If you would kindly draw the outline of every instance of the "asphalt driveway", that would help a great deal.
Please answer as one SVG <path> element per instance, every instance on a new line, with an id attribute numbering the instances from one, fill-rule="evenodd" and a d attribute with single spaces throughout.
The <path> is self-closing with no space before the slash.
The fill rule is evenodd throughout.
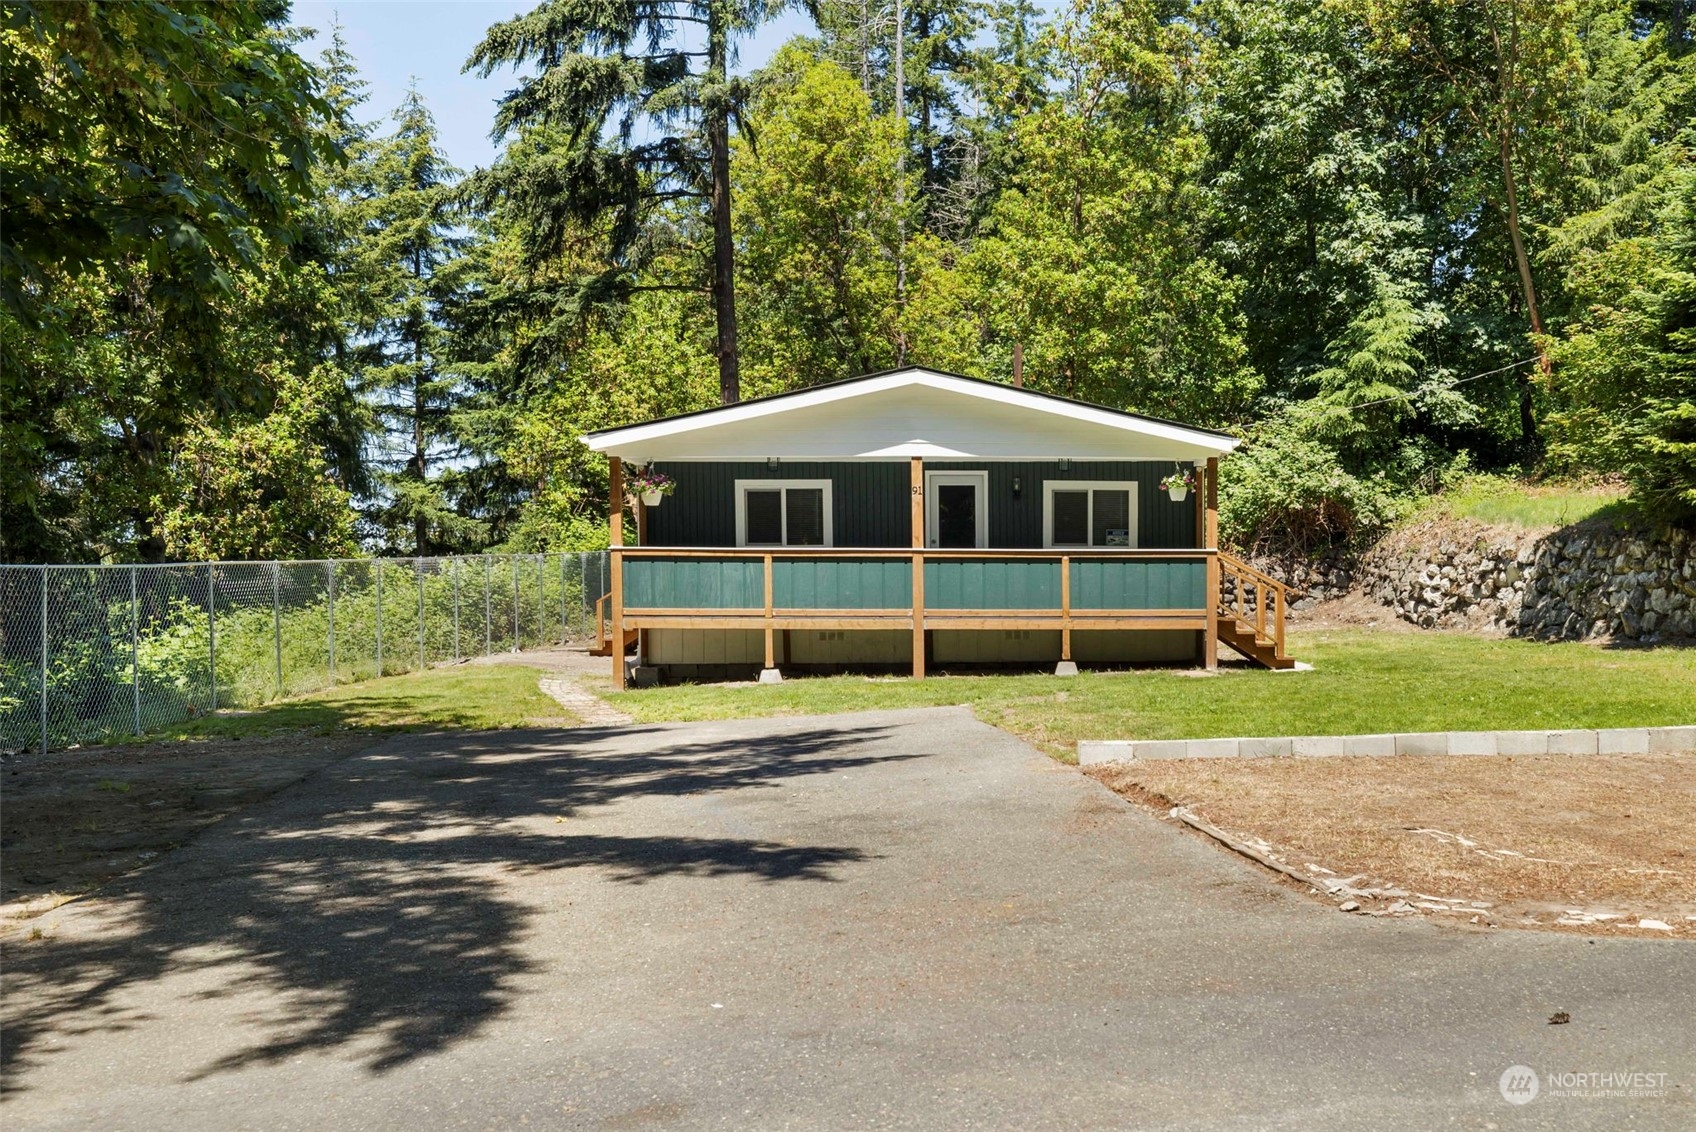
<path id="1" fill-rule="evenodd" d="M 1679 943 L 1472 930 L 1348 917 L 1279 887 L 1230 855 L 1139 813 L 1095 783 L 955 708 L 923 711 L 634 729 L 404 737 L 332 766 L 92 898 L 43 917 L 44 938 L 5 948 L 5 1128 L 197 1129 L 826 1128 L 1696 1128 L 1696 948 Z M 1552 1073 L 1660 1073 L 1662 1097 L 1557 1096 Z M 1542 1074 L 1542 1095 L 1522 1107 L 1505 1103 L 1497 1081 L 1515 1063 Z"/>

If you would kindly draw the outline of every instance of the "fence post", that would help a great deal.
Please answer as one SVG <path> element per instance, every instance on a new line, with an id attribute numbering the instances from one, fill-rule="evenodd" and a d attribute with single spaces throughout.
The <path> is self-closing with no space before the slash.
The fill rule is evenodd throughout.
<path id="1" fill-rule="evenodd" d="M 570 634 L 568 619 L 568 575 L 567 562 L 568 556 L 566 552 L 561 552 L 559 556 L 560 562 L 561 604 L 561 631 L 560 642 L 562 646 L 568 641 Z"/>
<path id="2" fill-rule="evenodd" d="M 547 642 L 545 637 L 546 615 L 545 589 L 546 565 L 546 553 L 537 555 L 538 569 L 538 647 L 544 646 Z"/>
<path id="3" fill-rule="evenodd" d="M 272 562 L 274 658 L 278 697 L 283 696 L 285 691 L 282 662 L 280 632 L 280 562 Z"/>
<path id="4" fill-rule="evenodd" d="M 328 686 L 334 686 L 336 678 L 335 671 L 335 623 L 334 619 L 335 589 L 334 566 L 333 561 L 326 561 L 328 588 L 327 618 Z"/>
<path id="5" fill-rule="evenodd" d="M 48 747 L 48 679 L 49 655 L 48 622 L 48 584 L 49 568 L 43 565 L 40 569 L 40 701 L 41 753 L 46 754 Z"/>
<path id="6" fill-rule="evenodd" d="M 485 553 L 482 557 L 484 562 L 485 628 L 485 656 L 490 655 L 492 644 L 492 621 L 491 574 L 490 557 Z"/>
<path id="7" fill-rule="evenodd" d="M 460 559 L 457 555 L 451 559 L 452 565 L 454 609 L 453 632 L 453 658 L 455 665 L 460 661 L 460 620 L 461 610 L 460 581 Z"/>
<path id="8" fill-rule="evenodd" d="M 215 566 L 208 562 L 207 609 L 208 613 L 210 682 L 210 706 L 212 713 L 217 711 L 216 635 L 215 608 Z"/>
<path id="9" fill-rule="evenodd" d="M 139 677 L 139 632 L 138 628 L 139 610 L 137 582 L 137 566 L 131 565 L 129 573 L 131 613 L 132 677 L 133 715 L 133 734 L 139 736 L 141 732 L 141 719 Z"/>
<path id="10" fill-rule="evenodd" d="M 426 669 L 425 632 L 425 611 L 424 558 L 419 556 L 416 560 L 418 602 L 417 606 L 418 624 L 418 670 L 422 672 Z"/>
<path id="11" fill-rule="evenodd" d="M 509 555 L 510 574 L 512 585 L 512 597 L 514 637 L 511 651 L 516 653 L 521 650 L 522 645 L 521 628 L 521 618 L 519 600 L 519 575 L 517 555 Z"/>
<path id="12" fill-rule="evenodd" d="M 376 576 L 375 585 L 376 604 L 375 623 L 376 651 L 376 674 L 379 678 L 384 675 L 383 660 L 382 578 L 383 574 L 383 559 L 377 558 L 375 565 Z"/>

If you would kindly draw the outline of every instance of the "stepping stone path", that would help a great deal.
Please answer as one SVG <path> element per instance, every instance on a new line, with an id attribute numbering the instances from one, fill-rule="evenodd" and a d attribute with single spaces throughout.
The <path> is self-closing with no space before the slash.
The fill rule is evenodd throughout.
<path id="1" fill-rule="evenodd" d="M 548 675 L 539 680 L 539 689 L 559 703 L 581 721 L 580 726 L 596 727 L 629 725 L 633 722 L 632 717 L 616 710 L 569 678 L 556 675 Z"/>

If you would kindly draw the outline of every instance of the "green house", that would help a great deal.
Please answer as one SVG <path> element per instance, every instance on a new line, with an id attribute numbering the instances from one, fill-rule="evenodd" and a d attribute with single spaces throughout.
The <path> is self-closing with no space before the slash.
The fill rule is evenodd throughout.
<path id="1" fill-rule="evenodd" d="M 1078 664 L 1191 663 L 1212 666 L 1221 641 L 1261 663 L 1282 667 L 1283 590 L 1217 547 L 1217 462 L 1238 444 L 1225 434 L 993 382 L 911 367 L 588 435 L 587 446 L 609 457 L 613 493 L 635 512 L 634 541 L 619 507 L 611 519 L 612 588 L 602 601 L 602 644 L 622 684 L 634 650 L 636 665 L 681 678 L 755 672 L 772 681 L 784 670 L 891 667 L 922 677 L 927 668 L 1046 664 L 1068 673 Z"/>

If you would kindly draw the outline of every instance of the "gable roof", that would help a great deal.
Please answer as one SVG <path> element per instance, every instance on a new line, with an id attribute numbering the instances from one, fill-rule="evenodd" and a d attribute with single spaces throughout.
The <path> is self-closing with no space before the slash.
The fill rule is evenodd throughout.
<path id="1" fill-rule="evenodd" d="M 1230 452 L 1239 442 L 1225 434 L 1000 383 L 911 366 L 583 436 L 589 448 L 641 464 L 657 460 L 893 459 L 917 456 L 936 459 L 1200 460 Z"/>

